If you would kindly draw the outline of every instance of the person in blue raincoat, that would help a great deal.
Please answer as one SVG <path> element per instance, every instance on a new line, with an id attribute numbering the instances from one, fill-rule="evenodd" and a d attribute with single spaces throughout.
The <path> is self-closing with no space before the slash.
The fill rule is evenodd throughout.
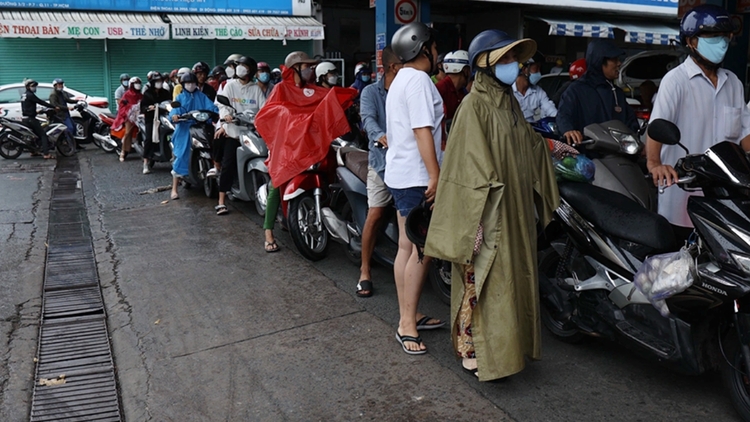
<path id="1" fill-rule="evenodd" d="M 179 116 L 192 111 L 201 110 L 211 111 L 218 113 L 219 111 L 217 107 L 207 96 L 197 89 L 198 85 L 197 77 L 192 73 L 187 73 L 181 77 L 180 81 L 184 90 L 177 96 L 176 101 L 180 103 L 180 107 L 173 108 L 169 114 L 175 124 L 175 131 L 172 138 L 174 160 L 172 173 L 173 177 L 173 181 L 171 195 L 172 200 L 179 199 L 177 188 L 180 179 L 186 177 L 189 172 L 189 163 L 191 151 L 191 142 L 190 127 L 195 123 L 192 121 L 178 122 Z"/>

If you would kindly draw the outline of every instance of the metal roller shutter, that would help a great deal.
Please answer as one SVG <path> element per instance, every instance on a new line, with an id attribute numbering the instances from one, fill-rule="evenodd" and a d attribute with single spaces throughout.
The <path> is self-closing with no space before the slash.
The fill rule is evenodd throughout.
<path id="1" fill-rule="evenodd" d="M 105 85 L 105 56 L 103 40 L 83 39 L 14 39 L 0 38 L 0 84 L 17 83 L 22 82 L 24 78 L 32 78 L 40 82 L 50 83 L 56 78 L 63 78 L 68 87 L 92 96 L 107 96 Z"/>

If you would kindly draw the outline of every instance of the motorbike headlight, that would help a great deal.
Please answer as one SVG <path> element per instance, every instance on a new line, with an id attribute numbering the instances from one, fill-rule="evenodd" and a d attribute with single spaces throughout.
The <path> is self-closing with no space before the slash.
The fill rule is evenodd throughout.
<path id="1" fill-rule="evenodd" d="M 261 152 L 253 141 L 248 135 L 244 134 L 242 136 L 242 140 L 243 144 L 249 148 L 253 153 L 257 155 L 261 155 Z"/>
<path id="2" fill-rule="evenodd" d="M 634 155 L 638 153 L 640 149 L 640 144 L 636 138 L 633 135 L 614 130 L 610 130 L 610 133 L 612 136 L 618 143 L 622 152 L 629 155 Z"/>
<path id="3" fill-rule="evenodd" d="M 201 148 L 202 146 L 202 144 L 196 138 L 192 138 L 192 144 L 193 148 Z"/>
<path id="4" fill-rule="evenodd" d="M 196 121 L 200 122 L 204 122 L 209 121 L 210 117 L 209 113 L 203 112 L 195 112 L 191 115 Z"/>
<path id="5" fill-rule="evenodd" d="M 730 252 L 731 256 L 738 265 L 743 269 L 746 274 L 750 274 L 750 258 L 746 255 L 735 252 Z"/>
<path id="6" fill-rule="evenodd" d="M 315 171 L 320 167 L 320 163 L 317 163 L 311 166 L 306 170 L 310 171 Z"/>

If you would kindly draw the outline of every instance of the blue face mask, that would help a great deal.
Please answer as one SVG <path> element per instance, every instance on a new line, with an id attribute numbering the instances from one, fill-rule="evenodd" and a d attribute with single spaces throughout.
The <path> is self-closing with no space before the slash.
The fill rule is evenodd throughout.
<path id="1" fill-rule="evenodd" d="M 715 64 L 719 64 L 723 61 L 729 46 L 729 38 L 727 37 L 720 36 L 718 37 L 705 38 L 701 37 L 698 38 L 697 52 L 707 60 Z"/>
<path id="2" fill-rule="evenodd" d="M 503 83 L 507 85 L 512 85 L 516 80 L 518 76 L 519 72 L 519 63 L 515 61 L 510 63 L 504 64 L 499 64 L 499 63 L 494 66 L 494 71 L 495 77 Z"/>
<path id="3" fill-rule="evenodd" d="M 542 77 L 541 73 L 539 72 L 535 72 L 537 73 L 531 73 L 529 76 L 529 80 L 530 84 L 535 85 L 539 82 Z"/>
<path id="4" fill-rule="evenodd" d="M 370 80 L 370 76 L 368 75 L 362 75 L 361 78 L 362 81 L 365 82 L 369 82 Z"/>
<path id="5" fill-rule="evenodd" d="M 258 75 L 258 81 L 259 81 L 264 84 L 269 82 L 270 78 L 270 74 L 266 72 L 263 72 Z"/>

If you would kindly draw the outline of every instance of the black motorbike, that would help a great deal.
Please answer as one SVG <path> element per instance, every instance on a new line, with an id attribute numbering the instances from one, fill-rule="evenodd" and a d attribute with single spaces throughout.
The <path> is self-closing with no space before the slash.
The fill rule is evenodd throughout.
<path id="1" fill-rule="evenodd" d="M 25 150 L 34 154 L 42 154 L 42 149 L 41 140 L 31 129 L 21 122 L 0 117 L 0 156 L 7 159 L 17 159 Z M 57 149 L 60 154 L 67 157 L 75 156 L 76 148 L 74 137 L 70 136 L 66 126 L 60 123 L 49 123 L 55 111 L 54 109 L 47 109 L 42 111 L 48 118 L 42 122 L 42 128 L 46 132 L 49 143 L 50 150 Z"/>
<path id="2" fill-rule="evenodd" d="M 85 101 L 79 101 L 73 108 L 79 113 L 80 117 L 72 117 L 75 129 L 74 137 L 77 143 L 82 144 L 93 142 L 96 146 L 101 148 L 99 141 L 93 134 L 109 134 L 109 126 L 103 123 L 99 116 L 88 108 L 88 103 Z"/>
<path id="3" fill-rule="evenodd" d="M 622 194 L 584 183 L 560 183 L 559 188 L 562 201 L 556 213 L 556 219 L 545 234 L 554 240 L 539 254 L 539 282 L 542 322 L 553 335 L 563 341 L 575 343 L 589 336 L 602 337 L 615 341 L 682 373 L 699 374 L 720 368 L 734 405 L 744 420 L 750 421 L 750 313 L 750 159 L 736 143 L 720 142 L 701 154 L 688 154 L 675 165 L 680 181 L 671 188 L 702 192 L 704 196 L 691 196 L 686 208 L 695 229 L 688 240 L 676 239 L 673 229 L 665 218 L 643 207 Z M 634 283 L 635 276 L 649 256 L 678 251 L 683 244 L 693 261 L 692 267 L 693 283 L 685 290 L 666 299 L 667 316 L 662 315 Z M 670 121 L 654 120 L 648 130 L 650 137 L 664 144 L 678 145 L 680 132 Z"/>
<path id="4" fill-rule="evenodd" d="M 169 163 L 173 158 L 171 139 L 175 129 L 173 123 L 169 117 L 169 113 L 171 110 L 171 101 L 164 101 L 156 105 L 155 116 L 152 127 L 146 127 L 145 122 L 140 126 L 140 133 L 143 134 L 142 142 L 146 143 L 145 131 L 152 131 L 159 136 L 152 136 L 152 143 L 157 144 L 152 147 L 150 157 L 143 157 L 148 159 L 148 164 L 149 168 L 153 168 L 156 163 Z"/>

